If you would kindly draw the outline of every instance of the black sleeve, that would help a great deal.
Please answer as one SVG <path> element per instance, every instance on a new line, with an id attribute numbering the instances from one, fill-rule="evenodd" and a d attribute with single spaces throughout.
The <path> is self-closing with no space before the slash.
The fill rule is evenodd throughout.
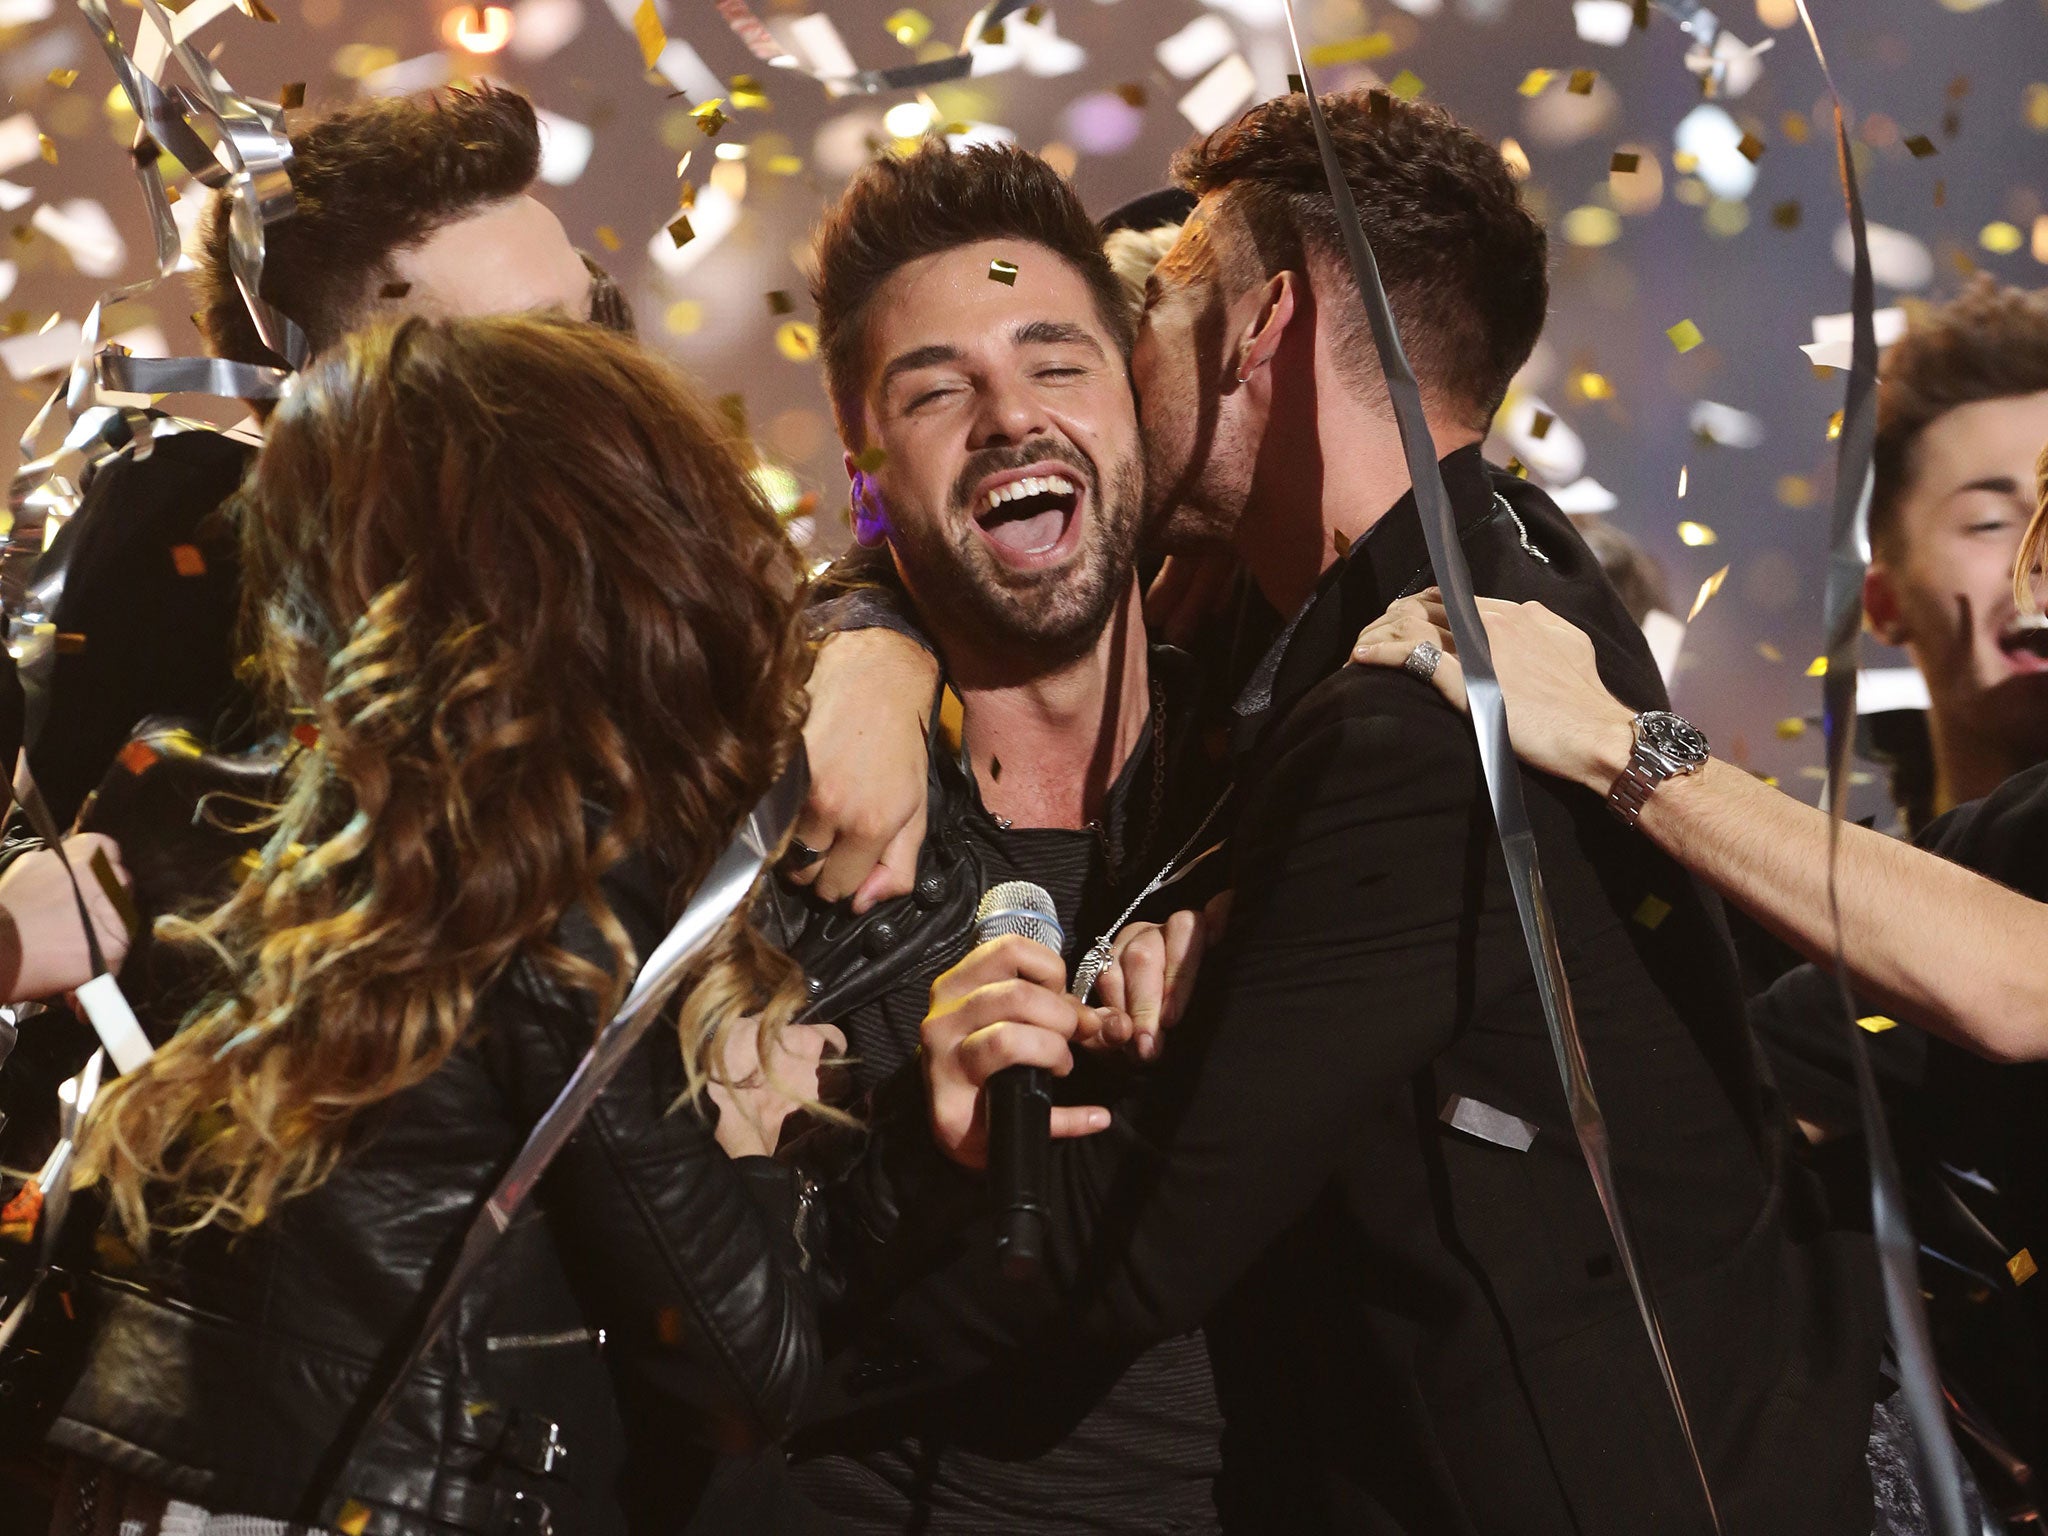
<path id="1" fill-rule="evenodd" d="M 708 1118 L 679 1098 L 684 1080 L 675 1031 L 663 1020 L 652 1027 L 544 1178 L 539 1198 L 558 1234 L 573 1278 L 620 1344 L 619 1356 L 661 1392 L 688 1405 L 720 1449 L 742 1449 L 786 1436 L 816 1379 L 821 1350 L 799 1229 L 804 1206 L 794 1173 L 761 1159 L 730 1160 L 717 1144 Z M 561 1089 L 593 1036 L 592 1016 L 528 972 L 518 988 L 500 989 L 506 1001 L 486 1025 L 520 1115 L 536 1120 Z"/>
<path id="2" fill-rule="evenodd" d="M 1196 1327 L 1267 1246 L 1305 1213 L 1329 1182 L 1361 1117 L 1372 1114 L 1448 1044 L 1460 1023 L 1496 1000 L 1491 989 L 1529 978 L 1507 882 L 1487 876 L 1494 837 L 1472 739 L 1463 720 L 1412 678 L 1356 673 L 1334 695 L 1339 703 L 1284 726 L 1272 769 L 1248 798 L 1234 838 L 1235 899 L 1228 933 L 1205 961 L 1206 981 L 1157 1067 L 1103 1135 L 1055 1144 L 1048 1284 L 1034 1298 L 1020 1288 L 971 1296 L 936 1273 L 889 1306 L 890 1319 L 941 1372 L 963 1371 L 994 1351 L 1027 1345 L 1061 1308 L 1078 1304 L 1081 1327 L 1114 1344 L 1146 1344 Z M 865 1231 L 907 1255 L 925 1243 L 915 1215 L 948 1178 L 937 1151 L 878 1133 L 870 1157 L 882 1165 L 854 1200 Z"/>
<path id="3" fill-rule="evenodd" d="M 919 625 L 912 602 L 886 546 L 868 547 L 853 545 L 811 583 L 806 602 L 806 620 L 812 639 L 865 628 L 883 628 L 907 637 L 930 652 L 935 647 Z"/>

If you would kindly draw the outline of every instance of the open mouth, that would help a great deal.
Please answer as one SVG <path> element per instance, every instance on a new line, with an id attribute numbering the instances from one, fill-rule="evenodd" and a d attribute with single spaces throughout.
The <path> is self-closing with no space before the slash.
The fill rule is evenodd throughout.
<path id="1" fill-rule="evenodd" d="M 1011 563 L 1035 564 L 1059 551 L 1068 540 L 1085 490 L 1079 478 L 1062 470 L 1047 468 L 1043 472 L 1009 475 L 993 483 L 984 482 L 974 520 L 990 544 Z"/>
<path id="2" fill-rule="evenodd" d="M 2017 669 L 2024 672 L 2048 671 L 2048 617 L 2020 617 L 1999 635 L 2000 648 Z"/>

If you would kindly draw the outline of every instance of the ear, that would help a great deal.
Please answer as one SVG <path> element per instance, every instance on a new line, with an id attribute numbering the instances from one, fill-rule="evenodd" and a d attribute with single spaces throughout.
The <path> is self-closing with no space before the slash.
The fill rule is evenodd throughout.
<path id="1" fill-rule="evenodd" d="M 1239 353 L 1237 382 L 1244 385 L 1252 375 L 1269 364 L 1277 353 L 1295 313 L 1300 276 L 1291 270 L 1283 270 L 1269 279 L 1260 291 L 1258 304 L 1246 331 Z"/>
<path id="2" fill-rule="evenodd" d="M 1881 560 L 1874 560 L 1867 569 L 1863 586 L 1863 604 L 1867 629 L 1884 643 L 1896 646 L 1904 645 L 1907 640 L 1899 601 L 1887 568 Z"/>

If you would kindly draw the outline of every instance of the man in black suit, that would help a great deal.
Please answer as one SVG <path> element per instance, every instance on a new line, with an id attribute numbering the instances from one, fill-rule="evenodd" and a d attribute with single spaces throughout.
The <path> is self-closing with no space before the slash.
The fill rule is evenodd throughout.
<path id="1" fill-rule="evenodd" d="M 1343 665 L 1355 635 L 1394 599 L 1434 580 L 1365 319 L 1348 270 L 1302 97 L 1269 102 L 1181 156 L 1175 171 L 1202 201 L 1153 281 L 1133 365 L 1165 540 L 1186 547 L 1229 542 L 1287 625 L 1236 706 L 1235 909 L 1157 1074 L 1113 1107 L 1122 1134 L 1055 1143 L 1048 1280 L 1039 1291 L 970 1295 L 943 1272 L 910 1282 L 889 1317 L 927 1360 L 958 1366 L 1074 1328 L 1127 1342 L 1171 1335 L 1209 1317 L 1229 1427 L 1227 1464 L 1261 1470 L 1224 1496 L 1235 1529 L 1429 1533 L 1692 1533 L 1714 1529 L 1572 1130 L 1469 728 L 1418 678 Z M 1620 1186 L 1662 1318 L 1724 1532 L 1860 1536 L 1872 1526 L 1864 1459 L 1878 1365 L 1875 1287 L 1867 1241 L 1827 1230 L 1787 1161 L 1787 1121 L 1759 1064 L 1717 904 L 1584 789 L 1528 772 L 1522 778 Z M 1355 94 L 1327 100 L 1333 130 L 1420 377 L 1466 556 L 1479 593 L 1542 602 L 1592 635 L 1607 684 L 1635 709 L 1662 710 L 1666 698 L 1644 641 L 1581 539 L 1541 491 L 1480 459 L 1486 424 L 1541 329 L 1545 244 L 1496 151 L 1436 109 Z M 934 1140 L 960 1163 L 976 1161 L 979 1084 L 1012 1060 L 1062 1066 L 1075 1017 L 1057 958 L 1020 940 L 984 946 L 936 983 L 924 1034 Z M 885 1128 L 850 1192 L 870 1242 L 860 1261 L 916 1274 L 928 1235 L 979 1192 L 943 1157 Z"/>

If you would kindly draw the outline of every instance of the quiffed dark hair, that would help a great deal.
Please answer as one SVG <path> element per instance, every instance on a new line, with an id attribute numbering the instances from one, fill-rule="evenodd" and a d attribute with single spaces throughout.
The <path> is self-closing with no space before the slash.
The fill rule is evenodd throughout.
<path id="1" fill-rule="evenodd" d="M 1119 281 L 1103 252 L 1100 235 L 1069 182 L 1037 156 L 1011 145 L 978 145 L 956 152 L 934 137 L 908 155 L 877 158 L 859 172 L 824 217 L 815 235 L 813 292 L 828 390 L 846 442 L 858 437 L 867 305 L 890 275 L 914 260 L 994 238 L 1034 243 L 1062 258 L 1088 282 L 1103 324 L 1127 356 L 1136 329 Z"/>
<path id="2" fill-rule="evenodd" d="M 1542 225 L 1524 205 L 1500 152 L 1441 109 L 1359 89 L 1319 98 L 1412 362 L 1422 386 L 1452 408 L 1470 408 L 1476 426 L 1489 420 L 1541 332 L 1547 306 L 1547 239 Z M 1348 274 L 1348 264 L 1305 96 L 1295 93 L 1259 104 L 1230 125 L 1184 148 L 1172 163 L 1175 179 L 1197 194 L 1227 191 L 1225 205 L 1241 220 L 1263 274 L 1301 268 L 1310 249 Z M 1360 380 L 1376 385 L 1381 377 L 1362 305 L 1346 302 L 1347 336 Z"/>
<path id="3" fill-rule="evenodd" d="M 312 352 L 324 352 L 358 323 L 391 277 L 390 258 L 450 223 L 524 192 L 539 174 L 540 135 L 533 107 L 523 96 L 503 88 L 484 87 L 363 101 L 292 129 L 289 171 L 298 206 L 291 216 L 268 226 L 260 294 L 305 330 Z M 256 364 L 277 361 L 263 343 L 236 285 L 230 262 L 230 200 L 217 193 L 202 222 L 194 283 L 201 303 L 195 319 L 212 355 Z"/>
<path id="4" fill-rule="evenodd" d="M 1899 503 L 1914 474 L 1914 451 L 1922 432 L 1943 414 L 1969 404 L 2048 391 L 2048 290 L 2032 292 L 1999 284 L 1982 273 L 1955 300 L 1940 306 L 1909 304 L 1907 333 L 1888 350 L 1881 367 L 1869 536 L 1881 554 L 1897 555 Z"/>

